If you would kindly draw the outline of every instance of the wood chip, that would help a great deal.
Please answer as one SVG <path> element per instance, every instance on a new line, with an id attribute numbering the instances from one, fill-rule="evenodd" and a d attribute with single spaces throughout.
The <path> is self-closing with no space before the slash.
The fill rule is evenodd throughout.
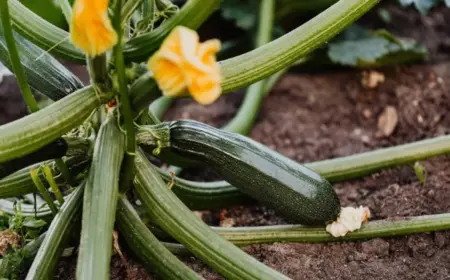
<path id="1" fill-rule="evenodd" d="M 369 88 L 376 88 L 377 86 L 385 81 L 385 77 L 383 73 L 375 71 L 364 71 L 362 74 L 362 78 L 361 83 L 364 87 Z"/>
<path id="2" fill-rule="evenodd" d="M 387 137 L 391 135 L 394 131 L 398 122 L 398 117 L 397 110 L 392 106 L 387 106 L 379 117 L 378 120 L 378 131 L 376 136 L 379 137 Z"/>

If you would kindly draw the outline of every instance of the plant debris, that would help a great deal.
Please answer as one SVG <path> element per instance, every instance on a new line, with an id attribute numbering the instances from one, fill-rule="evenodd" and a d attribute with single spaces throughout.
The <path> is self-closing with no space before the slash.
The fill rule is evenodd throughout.
<path id="1" fill-rule="evenodd" d="M 378 120 L 378 126 L 377 137 L 387 137 L 391 135 L 395 129 L 397 125 L 398 121 L 398 117 L 397 110 L 392 106 L 387 106 L 379 117 Z"/>

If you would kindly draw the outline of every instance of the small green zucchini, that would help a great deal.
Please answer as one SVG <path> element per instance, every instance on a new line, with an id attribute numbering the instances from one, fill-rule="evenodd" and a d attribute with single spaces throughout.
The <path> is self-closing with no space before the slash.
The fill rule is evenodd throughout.
<path id="1" fill-rule="evenodd" d="M 171 151 L 209 165 L 227 181 L 245 193 L 264 204 L 273 208 L 287 218 L 299 223 L 307 225 L 322 224 L 336 219 L 340 211 L 340 202 L 330 183 L 313 171 L 289 159 L 259 143 L 241 135 L 226 132 L 195 121 L 184 120 L 170 122 L 170 147 Z"/>
<path id="2" fill-rule="evenodd" d="M 51 99 L 56 101 L 77 90 L 83 87 L 83 83 L 71 72 L 59 62 L 44 50 L 29 42 L 19 34 L 15 33 L 14 35 L 16 44 L 20 57 L 20 59 L 31 87 L 35 90 L 45 95 Z M 2 28 L 0 28 L 0 62 L 12 71 L 12 67 L 8 53 L 8 50 Z"/>

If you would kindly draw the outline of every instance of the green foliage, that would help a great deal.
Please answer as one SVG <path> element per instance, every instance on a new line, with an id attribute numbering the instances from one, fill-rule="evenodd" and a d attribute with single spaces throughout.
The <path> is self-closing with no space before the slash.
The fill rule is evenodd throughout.
<path id="1" fill-rule="evenodd" d="M 413 4 L 414 4 L 415 7 L 421 14 L 426 15 L 429 11 L 432 8 L 436 6 L 440 3 L 443 2 L 448 6 L 446 7 L 450 7 L 450 0 L 399 0 L 399 3 L 403 6 L 409 6 Z"/>
<path id="2" fill-rule="evenodd" d="M 385 30 L 381 30 L 373 32 L 363 28 L 356 26 L 346 30 L 340 40 L 329 44 L 328 55 L 332 62 L 343 65 L 361 67 L 376 67 L 386 65 L 391 65 L 420 60 L 426 58 L 427 52 L 425 48 L 421 45 L 412 40 L 402 39 L 396 37 L 392 34 Z"/>

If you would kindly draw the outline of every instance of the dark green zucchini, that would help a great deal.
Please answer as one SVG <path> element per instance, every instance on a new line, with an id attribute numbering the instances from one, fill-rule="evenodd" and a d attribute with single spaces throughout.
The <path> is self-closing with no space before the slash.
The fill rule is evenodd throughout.
<path id="1" fill-rule="evenodd" d="M 171 151 L 204 163 L 211 167 L 216 171 L 227 181 L 245 193 L 266 205 L 271 207 L 287 218 L 300 223 L 309 225 L 320 224 L 335 220 L 340 210 L 340 202 L 331 184 L 315 172 L 248 138 L 240 135 L 226 132 L 195 121 L 182 120 L 170 122 L 170 147 Z"/>
<path id="2" fill-rule="evenodd" d="M 83 83 L 71 72 L 64 66 L 44 50 L 40 48 L 28 41 L 20 35 L 16 33 L 14 35 L 17 48 L 20 56 L 21 62 L 31 87 L 35 90 L 45 95 L 54 101 L 58 100 L 75 91 L 83 87 Z M 10 61 L 6 44 L 2 29 L 0 27 L 0 61 L 8 68 L 12 71 L 12 67 Z"/>
<path id="3" fill-rule="evenodd" d="M 63 138 L 59 138 L 54 141 L 25 156 L 19 158 L 13 159 L 7 162 L 0 164 L 0 179 L 9 175 L 21 169 L 34 164 L 37 163 L 52 159 L 60 158 L 66 155 L 68 148 L 68 144 Z"/>

